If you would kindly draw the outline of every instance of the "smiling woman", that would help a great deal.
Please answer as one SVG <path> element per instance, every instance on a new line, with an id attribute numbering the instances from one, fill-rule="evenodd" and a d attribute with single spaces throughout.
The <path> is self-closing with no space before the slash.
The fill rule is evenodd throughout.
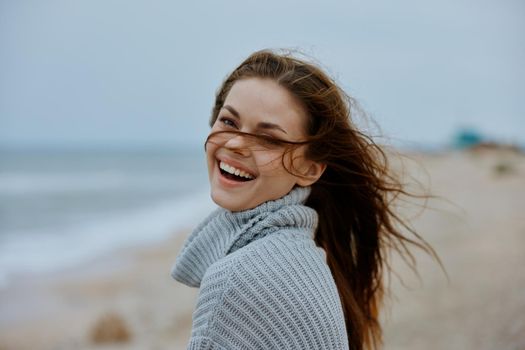
<path id="1" fill-rule="evenodd" d="M 392 199 L 406 192 L 390 171 L 383 150 L 351 123 L 352 100 L 326 75 L 316 66 L 286 54 L 262 51 L 253 54 L 231 73 L 218 91 L 210 122 L 212 128 L 205 145 L 212 199 L 219 207 L 199 224 L 187 239 L 173 267 L 172 275 L 176 280 L 200 289 L 193 317 L 193 327 L 188 349 L 375 349 L 381 345 L 381 328 L 378 320 L 383 293 L 383 271 L 387 266 L 388 248 L 410 255 L 405 244 L 411 243 L 429 252 L 434 252 L 394 211 Z M 402 235 L 397 224 L 415 234 L 415 240 Z"/>
<path id="2" fill-rule="evenodd" d="M 279 144 L 277 135 L 282 136 L 282 140 L 298 142 L 306 137 L 307 112 L 289 91 L 271 79 L 250 78 L 237 81 L 232 87 L 212 127 L 212 132 L 237 130 L 258 135 L 267 135 L 265 146 L 257 150 L 257 137 L 248 138 L 234 133 L 224 133 L 220 136 L 212 134 L 208 141 L 206 148 L 212 199 L 221 207 L 234 211 L 250 209 L 266 201 L 281 198 L 296 185 L 305 187 L 317 181 L 326 166 L 304 158 L 304 146 L 293 153 L 294 167 L 304 170 L 305 179 L 287 171 L 282 162 L 284 148 Z M 249 181 L 239 181 L 228 174 L 240 175 L 240 171 L 251 176 Z M 291 166 L 291 157 L 287 157 L 288 166 Z M 221 165 L 226 174 L 220 171 Z"/>

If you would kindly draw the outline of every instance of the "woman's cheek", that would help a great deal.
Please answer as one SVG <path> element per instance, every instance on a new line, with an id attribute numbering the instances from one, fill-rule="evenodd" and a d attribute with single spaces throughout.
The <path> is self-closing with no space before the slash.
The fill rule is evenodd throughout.
<path id="1" fill-rule="evenodd" d="M 264 156 L 259 158 L 257 162 L 259 164 L 258 168 L 261 173 L 270 173 L 281 172 L 281 170 L 284 170 L 282 166 L 282 159 L 283 155 L 282 152 L 269 152 Z"/>

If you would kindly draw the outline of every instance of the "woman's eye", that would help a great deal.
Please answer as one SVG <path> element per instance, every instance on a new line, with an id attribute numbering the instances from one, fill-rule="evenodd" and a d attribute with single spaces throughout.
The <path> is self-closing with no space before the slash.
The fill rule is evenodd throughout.
<path id="1" fill-rule="evenodd" d="M 236 126 L 234 121 L 232 119 L 225 117 L 221 117 L 220 116 L 219 121 L 225 125 L 229 126 L 234 127 Z"/>

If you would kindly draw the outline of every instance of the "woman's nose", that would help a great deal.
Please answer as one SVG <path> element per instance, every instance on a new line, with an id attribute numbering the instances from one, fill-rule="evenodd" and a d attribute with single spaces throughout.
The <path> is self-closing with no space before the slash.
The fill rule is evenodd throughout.
<path id="1" fill-rule="evenodd" d="M 238 152 L 242 152 L 244 154 L 248 154 L 250 150 L 249 149 L 249 143 L 246 137 L 242 135 L 234 135 L 234 136 L 228 139 L 224 145 L 224 147 Z"/>

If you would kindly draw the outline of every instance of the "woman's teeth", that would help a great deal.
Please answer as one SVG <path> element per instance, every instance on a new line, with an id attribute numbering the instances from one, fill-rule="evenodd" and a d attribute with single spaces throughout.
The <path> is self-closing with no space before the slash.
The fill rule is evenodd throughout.
<path id="1" fill-rule="evenodd" d="M 230 173 L 230 174 L 242 177 L 250 180 L 254 178 L 253 176 L 241 170 L 227 164 L 222 161 L 220 161 L 219 167 L 226 172 Z"/>

